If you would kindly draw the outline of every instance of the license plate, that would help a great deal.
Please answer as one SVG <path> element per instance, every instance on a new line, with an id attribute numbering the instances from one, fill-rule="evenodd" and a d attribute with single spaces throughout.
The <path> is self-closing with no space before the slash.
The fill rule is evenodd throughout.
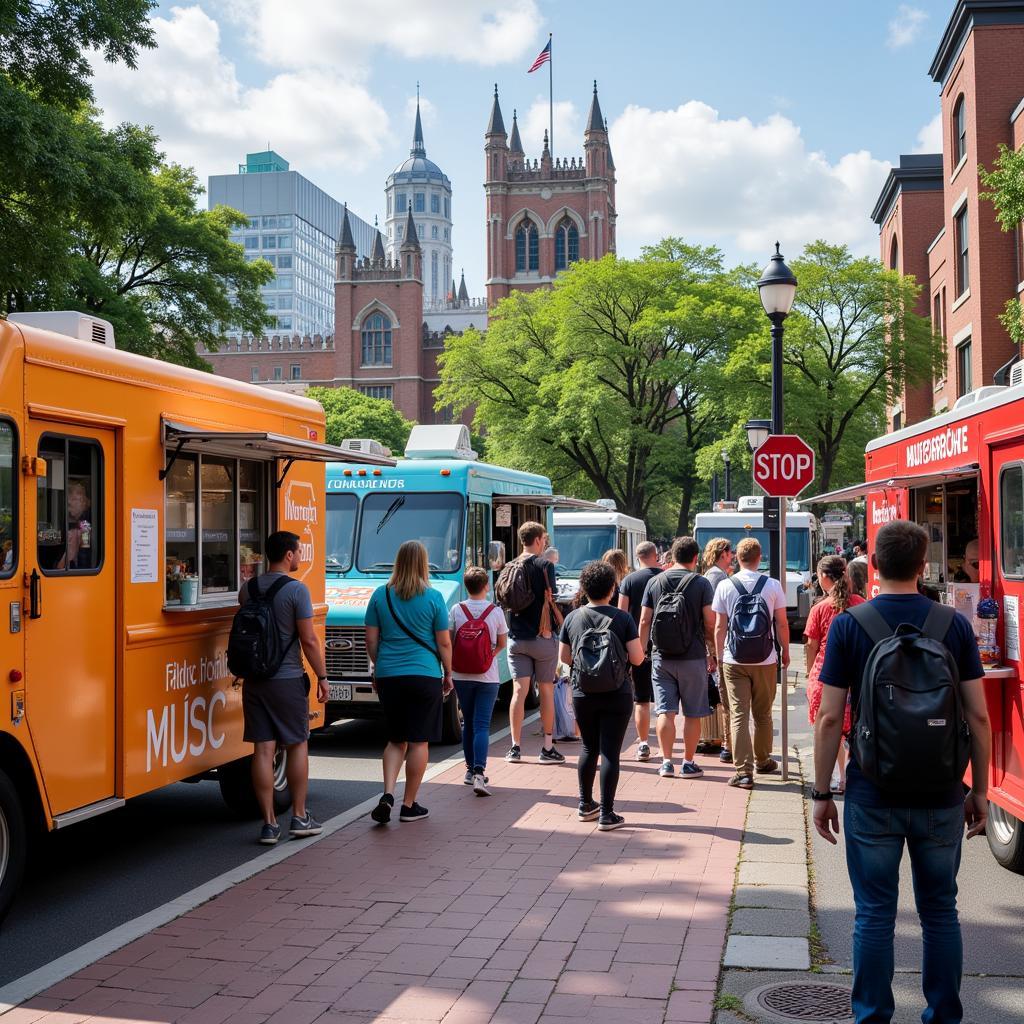
<path id="1" fill-rule="evenodd" d="M 329 701 L 347 702 L 352 700 L 352 688 L 351 684 L 337 684 L 331 683 L 329 686 Z"/>

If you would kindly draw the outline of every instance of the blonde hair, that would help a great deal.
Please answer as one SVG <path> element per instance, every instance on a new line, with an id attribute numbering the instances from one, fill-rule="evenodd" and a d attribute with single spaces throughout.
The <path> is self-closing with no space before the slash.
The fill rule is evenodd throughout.
<path id="1" fill-rule="evenodd" d="M 849 607 L 851 592 L 850 582 L 847 576 L 845 559 L 840 556 L 825 556 L 818 562 L 817 571 L 819 579 L 823 576 L 833 581 L 833 586 L 825 595 L 824 600 L 830 601 L 837 612 L 843 612 Z"/>
<path id="2" fill-rule="evenodd" d="M 395 594 L 403 600 L 409 600 L 425 592 L 429 586 L 429 563 L 427 550 L 423 544 L 416 540 L 408 540 L 400 545 L 396 554 L 393 571 L 387 585 L 392 588 Z"/>
<path id="3" fill-rule="evenodd" d="M 725 538 L 718 537 L 712 538 L 706 543 L 702 557 L 702 569 L 705 572 L 716 566 L 723 553 L 731 548 L 731 542 Z"/>
<path id="4" fill-rule="evenodd" d="M 601 560 L 611 566 L 615 573 L 617 584 L 629 573 L 629 565 L 627 557 L 621 549 L 609 549 L 604 554 Z"/>
<path id="5" fill-rule="evenodd" d="M 740 564 L 745 566 L 752 563 L 756 565 L 760 563 L 762 553 L 762 549 L 758 539 L 751 537 L 745 537 L 736 547 L 736 552 L 737 558 Z"/>

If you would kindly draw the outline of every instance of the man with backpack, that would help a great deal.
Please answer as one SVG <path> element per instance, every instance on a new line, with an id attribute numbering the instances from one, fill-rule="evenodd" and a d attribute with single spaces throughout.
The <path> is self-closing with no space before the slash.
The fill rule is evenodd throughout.
<path id="1" fill-rule="evenodd" d="M 759 571 L 762 553 L 760 542 L 747 536 L 735 548 L 740 568 L 734 575 L 718 584 L 712 608 L 716 614 L 715 643 L 727 696 L 735 773 L 729 781 L 730 786 L 753 789 L 755 767 L 758 774 L 773 774 L 779 771 L 779 764 L 771 755 L 773 736 L 772 708 L 777 687 L 777 670 L 780 650 L 783 672 L 790 664 L 788 621 L 786 615 L 786 597 L 782 585 Z M 753 742 L 750 727 L 751 716 L 753 720 Z"/>
<path id="2" fill-rule="evenodd" d="M 290 577 L 301 567 L 300 538 L 294 533 L 281 531 L 269 535 L 266 546 L 269 571 L 248 581 L 239 594 L 240 608 L 235 617 L 228 645 L 229 671 L 243 679 L 242 700 L 244 724 L 243 740 L 254 743 L 252 771 L 254 789 L 264 821 L 258 842 L 265 845 L 277 844 L 282 834 L 274 809 L 274 759 L 279 744 L 287 751 L 286 772 L 293 804 L 289 833 L 294 838 L 318 835 L 323 829 L 305 807 L 308 786 L 309 682 L 303 669 L 302 654 L 316 674 L 318 699 L 324 703 L 329 696 L 323 648 L 314 631 L 312 598 L 305 584 Z"/>
<path id="3" fill-rule="evenodd" d="M 538 683 L 543 734 L 543 744 L 539 757 L 540 763 L 562 763 L 566 759 L 554 746 L 554 683 L 558 660 L 558 645 L 556 611 L 553 594 L 557 586 L 554 566 L 540 556 L 547 545 L 546 528 L 540 523 L 528 521 L 519 526 L 518 535 L 522 548 L 520 557 L 505 564 L 495 585 L 495 595 L 499 603 L 508 613 L 509 661 L 513 676 L 513 692 L 509 712 L 511 745 L 505 759 L 511 763 L 521 762 L 521 739 L 526 697 L 534 677 Z"/>
<path id="4" fill-rule="evenodd" d="M 857 1024 L 886 1024 L 893 1016 L 894 933 L 899 893 L 899 869 L 905 843 L 909 850 L 917 906 L 923 932 L 922 986 L 928 1009 L 922 1019 L 938 1024 L 958 1024 L 964 1016 L 959 995 L 963 952 L 956 905 L 957 879 L 965 821 L 968 839 L 984 832 L 987 816 L 987 788 L 991 739 L 978 648 L 971 623 L 961 614 L 918 593 L 917 580 L 924 570 L 928 549 L 927 531 L 912 522 L 894 521 L 879 529 L 871 559 L 880 579 L 880 595 L 834 618 L 819 679 L 824 684 L 821 707 L 815 724 L 813 818 L 818 835 L 835 845 L 839 816 L 828 786 L 840 742 L 848 693 L 852 701 L 853 717 L 844 807 L 846 857 L 855 903 L 852 1005 Z M 970 763 L 972 786 L 966 794 L 962 776 Z"/>
<path id="5" fill-rule="evenodd" d="M 680 774 L 685 780 L 703 777 L 703 771 L 694 760 L 701 729 L 701 719 L 711 713 L 708 698 L 708 675 L 716 665 L 714 654 L 714 616 L 711 609 L 713 595 L 710 583 L 696 571 L 700 548 L 692 536 L 675 539 L 671 548 L 672 564 L 666 571 L 651 578 L 644 591 L 639 628 L 641 644 L 645 651 L 649 641 L 651 646 L 652 683 L 657 717 L 656 729 L 662 756 L 659 776 L 674 777 L 673 752 L 676 735 L 675 717 L 682 707 L 684 753 Z"/>

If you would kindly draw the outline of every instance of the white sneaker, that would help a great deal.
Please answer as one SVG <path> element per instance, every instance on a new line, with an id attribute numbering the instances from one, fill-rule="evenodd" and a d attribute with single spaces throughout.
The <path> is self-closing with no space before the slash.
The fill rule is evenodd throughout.
<path id="1" fill-rule="evenodd" d="M 473 779 L 473 787 L 474 791 L 477 796 L 489 796 L 490 792 L 487 786 L 487 778 L 482 774 L 474 774 Z"/>
<path id="2" fill-rule="evenodd" d="M 640 742 L 637 747 L 636 760 L 642 762 L 650 761 L 651 751 L 649 744 L 644 742 Z"/>

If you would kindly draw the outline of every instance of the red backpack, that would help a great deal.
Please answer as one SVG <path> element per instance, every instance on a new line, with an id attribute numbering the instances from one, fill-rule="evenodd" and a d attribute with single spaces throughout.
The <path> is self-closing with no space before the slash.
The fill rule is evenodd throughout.
<path id="1" fill-rule="evenodd" d="M 491 666 L 494 656 L 490 632 L 485 620 L 496 607 L 491 603 L 478 618 L 474 618 L 464 602 L 460 607 L 467 620 L 457 630 L 454 638 L 452 663 L 454 672 L 467 675 L 480 675 L 486 673 Z"/>

